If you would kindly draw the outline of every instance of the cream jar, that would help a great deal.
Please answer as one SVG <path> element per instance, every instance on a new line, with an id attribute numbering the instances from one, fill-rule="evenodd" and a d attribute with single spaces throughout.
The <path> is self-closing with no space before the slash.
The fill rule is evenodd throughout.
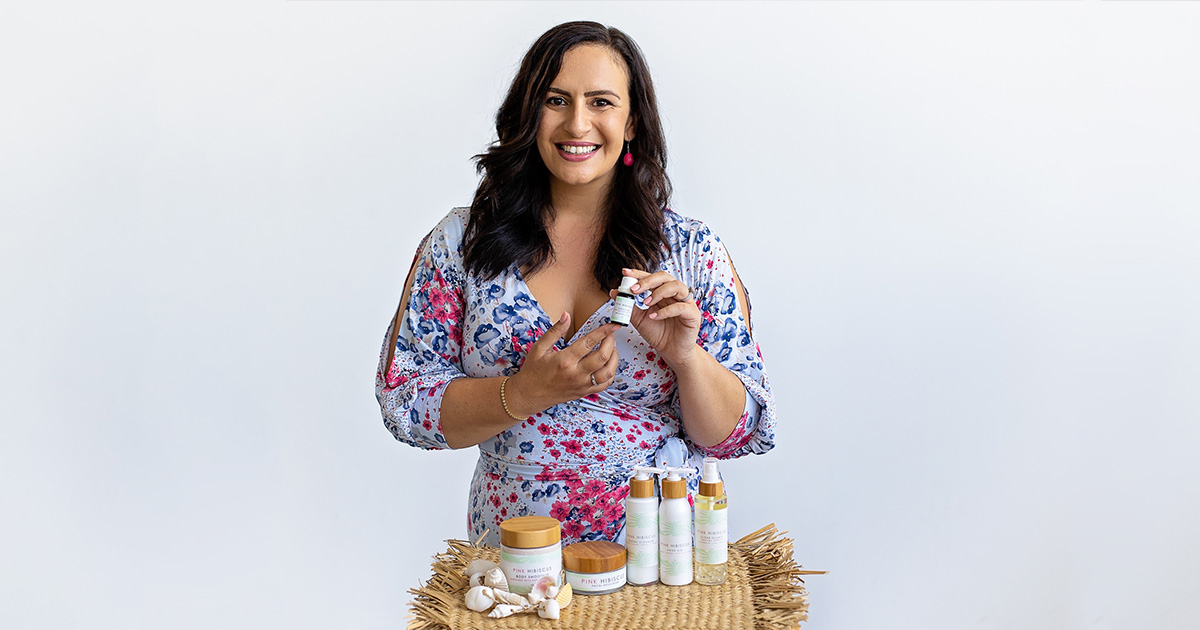
<path id="1" fill-rule="evenodd" d="M 586 541 L 570 545 L 563 549 L 563 560 L 567 580 L 575 594 L 586 595 L 601 595 L 615 592 L 623 588 L 627 581 L 626 572 L 626 548 L 618 543 L 607 541 Z"/>
<path id="2" fill-rule="evenodd" d="M 508 581 L 510 591 L 519 594 L 528 594 L 536 583 L 544 576 L 551 576 L 557 585 L 561 585 L 562 555 L 560 522 L 554 518 L 541 516 L 524 516 L 507 519 L 500 524 L 501 551 L 500 566 Z"/>

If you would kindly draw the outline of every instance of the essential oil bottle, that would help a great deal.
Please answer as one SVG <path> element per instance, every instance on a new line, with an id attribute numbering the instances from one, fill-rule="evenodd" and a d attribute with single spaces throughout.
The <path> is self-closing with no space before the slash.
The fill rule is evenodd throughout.
<path id="1" fill-rule="evenodd" d="M 631 291 L 631 287 L 637 283 L 637 279 L 630 276 L 623 276 L 618 289 L 618 294 L 614 301 L 613 313 L 610 319 L 611 323 L 626 326 L 630 324 L 630 319 L 635 302 L 635 296 Z"/>
<path id="2" fill-rule="evenodd" d="M 728 541 L 727 500 L 719 474 L 717 458 L 707 457 L 703 461 L 703 472 L 695 502 L 695 582 L 705 585 L 718 585 L 725 582 L 727 574 L 727 547 Z"/>

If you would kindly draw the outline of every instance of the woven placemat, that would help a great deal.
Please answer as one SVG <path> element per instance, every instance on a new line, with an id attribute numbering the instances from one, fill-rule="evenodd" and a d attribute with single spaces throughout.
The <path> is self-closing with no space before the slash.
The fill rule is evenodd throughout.
<path id="1" fill-rule="evenodd" d="M 408 591 L 413 594 L 411 630 L 506 630 L 520 628 L 547 630 L 773 630 L 798 627 L 807 619 L 808 603 L 802 575 L 822 574 L 826 572 L 802 570 L 793 560 L 793 543 L 771 524 L 730 544 L 727 582 L 718 586 L 689 585 L 677 588 L 659 584 L 642 587 L 627 586 L 618 592 L 601 596 L 576 595 L 558 620 L 541 619 L 534 612 L 495 620 L 466 608 L 464 598 L 469 583 L 463 569 L 476 558 L 498 561 L 498 550 L 451 539 L 447 551 L 434 557 L 431 580 L 423 586 Z"/>

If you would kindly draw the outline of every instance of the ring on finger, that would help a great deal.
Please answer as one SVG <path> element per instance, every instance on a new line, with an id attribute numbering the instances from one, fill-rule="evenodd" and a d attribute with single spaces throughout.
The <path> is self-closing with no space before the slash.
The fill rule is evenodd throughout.
<path id="1" fill-rule="evenodd" d="M 589 375 L 591 382 L 592 386 L 594 387 L 598 385 L 594 373 L 593 373 Z"/>

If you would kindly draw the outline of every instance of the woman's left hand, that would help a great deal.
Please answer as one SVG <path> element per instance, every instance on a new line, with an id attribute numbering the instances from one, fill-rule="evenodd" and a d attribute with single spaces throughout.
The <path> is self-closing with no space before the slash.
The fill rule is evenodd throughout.
<path id="1" fill-rule="evenodd" d="M 659 354 L 667 364 L 677 371 L 704 350 L 697 345 L 697 339 L 702 320 L 701 313 L 694 300 L 689 287 L 666 272 L 649 273 L 641 270 L 623 269 L 623 275 L 639 279 L 631 290 L 634 294 L 652 292 L 642 303 L 649 307 L 646 311 L 636 307 L 632 308 L 631 323 L 641 335 Z M 610 291 L 610 297 L 616 298 L 616 289 Z"/>

